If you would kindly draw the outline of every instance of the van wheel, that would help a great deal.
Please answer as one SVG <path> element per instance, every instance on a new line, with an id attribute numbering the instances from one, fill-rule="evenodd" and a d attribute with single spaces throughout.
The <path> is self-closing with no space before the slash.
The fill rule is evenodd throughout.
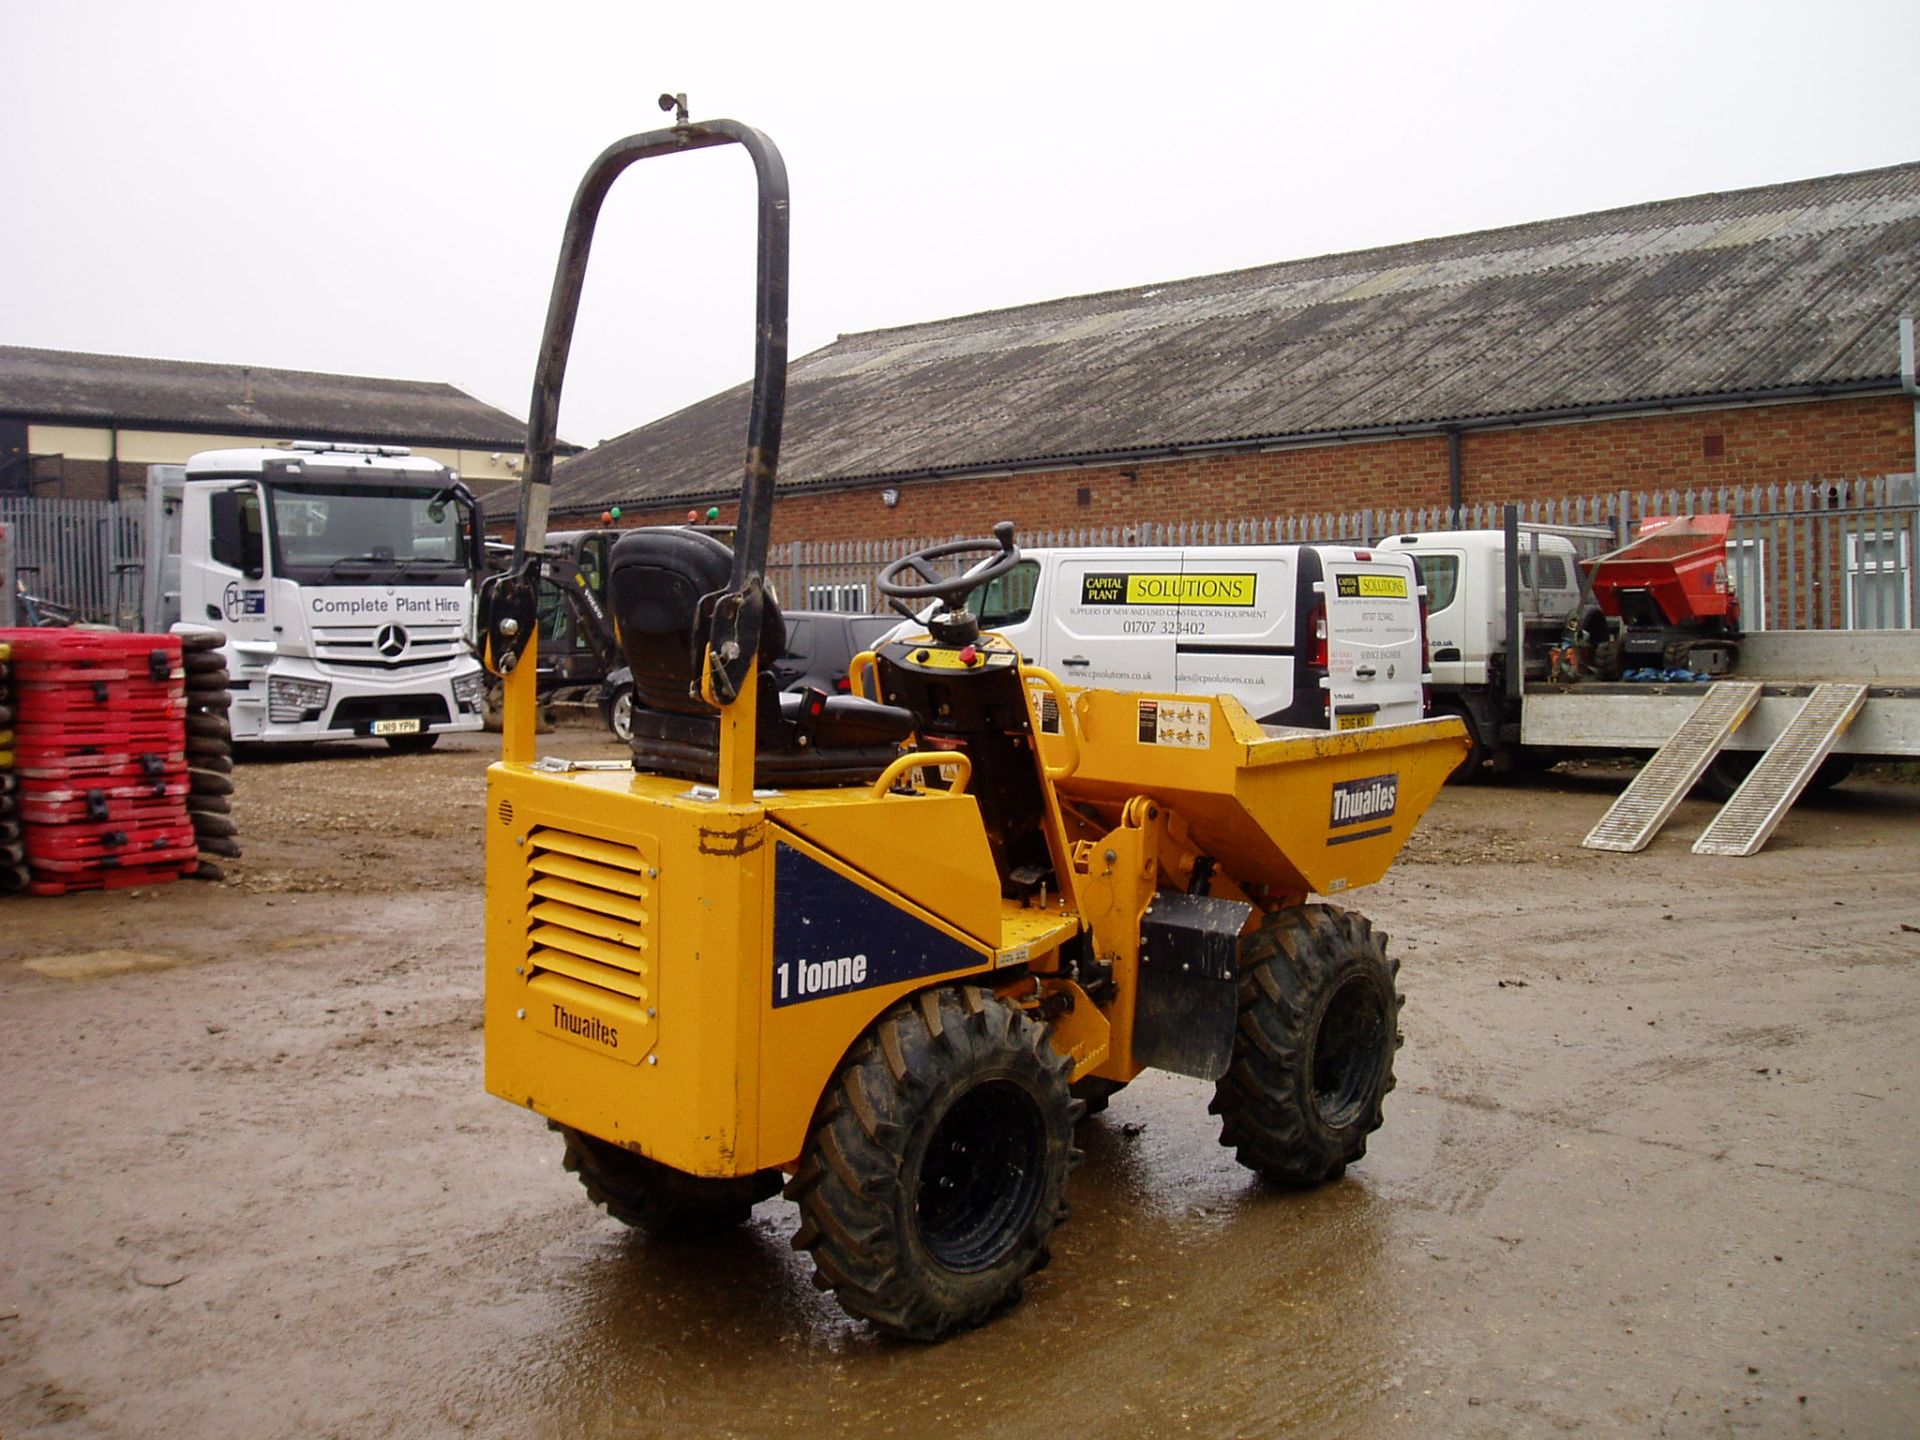
<path id="1" fill-rule="evenodd" d="M 1218 1083 L 1210 1109 L 1224 1120 L 1219 1143 L 1235 1149 L 1237 1161 L 1275 1184 L 1305 1188 L 1338 1178 L 1366 1152 L 1367 1136 L 1382 1124 L 1382 1102 L 1394 1086 L 1393 1060 L 1401 1039 L 1398 1023 L 1402 1000 L 1396 989 L 1397 962 L 1386 958 L 1386 941 L 1362 915 L 1317 903 L 1273 912 L 1242 942 L 1238 1030 L 1228 1071 Z"/>
<path id="2" fill-rule="evenodd" d="M 390 750 L 399 754 L 413 754 L 424 753 L 433 749 L 439 738 L 437 731 L 402 735 L 394 735 L 383 737 Z"/>
<path id="3" fill-rule="evenodd" d="M 767 1171 L 734 1179 L 699 1178 L 570 1128 L 556 1126 L 566 1143 L 562 1166 L 577 1177 L 591 1199 L 622 1223 L 660 1237 L 706 1235 L 744 1223 L 754 1205 L 779 1191 L 779 1172 Z"/>
<path id="4" fill-rule="evenodd" d="M 924 992 L 892 1006 L 859 1040 L 823 1100 L 787 1195 L 802 1211 L 793 1247 L 811 1254 L 819 1287 L 832 1290 L 845 1311 L 897 1336 L 930 1341 L 978 1323 L 1019 1296 L 1024 1278 L 1046 1262 L 1051 1229 L 1065 1216 L 1064 1183 L 1078 1156 L 1071 1131 L 1082 1107 L 1067 1090 L 1071 1061 L 1051 1047 L 1046 1030 L 1023 1012 L 976 986 L 955 986 Z"/>

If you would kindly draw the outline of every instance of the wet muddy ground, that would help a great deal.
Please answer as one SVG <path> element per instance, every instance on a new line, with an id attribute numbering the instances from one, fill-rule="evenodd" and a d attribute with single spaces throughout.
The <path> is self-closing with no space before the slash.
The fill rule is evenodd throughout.
<path id="1" fill-rule="evenodd" d="M 1882 777 L 1801 804 L 1760 857 L 1710 860 L 1687 849 L 1711 811 L 1690 802 L 1646 854 L 1601 856 L 1577 846 L 1624 776 L 1557 772 L 1525 788 L 1448 790 L 1387 882 L 1352 899 L 1392 935 L 1407 997 L 1398 1087 L 1369 1157 L 1342 1182 L 1307 1195 L 1263 1190 L 1216 1143 L 1204 1084 L 1149 1075 L 1089 1124 L 1054 1262 L 998 1322 L 935 1349 L 880 1340 L 811 1287 L 784 1201 L 719 1243 L 651 1244 L 600 1215 L 561 1167 L 558 1137 L 480 1088 L 480 776 L 493 744 L 476 737 L 421 758 L 335 748 L 242 765 L 235 808 L 247 852 L 228 882 L 0 904 L 0 1436 L 1194 1435 L 1199 1436 L 1917 1436 L 1920 1419 L 1920 788 Z M 547 749 L 613 755 L 589 729 L 561 730 Z"/>

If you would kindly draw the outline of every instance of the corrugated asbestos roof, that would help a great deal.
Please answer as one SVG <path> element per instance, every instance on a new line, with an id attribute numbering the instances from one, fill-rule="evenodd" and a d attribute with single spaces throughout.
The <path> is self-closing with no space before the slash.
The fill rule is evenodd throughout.
<path id="1" fill-rule="evenodd" d="M 1178 446 L 1269 441 L 1635 403 L 1710 401 L 1713 397 L 1896 381 L 1898 314 L 1920 303 L 1920 164 L 1646 205 L 853 335 L 791 362 L 781 488 L 924 474 L 934 469 L 1014 467 Z M 560 511 L 738 493 L 743 460 L 747 389 L 743 384 L 557 465 L 553 504 Z"/>
<path id="2" fill-rule="evenodd" d="M 447 384 L 0 346 L 0 414 L 43 422 L 301 438 L 404 442 L 516 451 L 525 445 L 525 424 Z"/>

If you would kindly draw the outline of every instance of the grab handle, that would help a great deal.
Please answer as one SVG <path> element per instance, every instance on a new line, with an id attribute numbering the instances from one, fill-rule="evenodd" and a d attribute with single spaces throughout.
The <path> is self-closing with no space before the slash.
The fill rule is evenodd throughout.
<path id="1" fill-rule="evenodd" d="M 972 763 L 970 756 L 960 751 L 918 751 L 901 755 L 892 762 L 874 783 L 871 792 L 872 799 L 880 799 L 890 791 L 908 770 L 925 766 L 939 766 L 958 765 L 959 774 L 946 793 L 953 795 L 964 794 L 971 777 Z"/>
<path id="2" fill-rule="evenodd" d="M 1061 766 L 1044 765 L 1044 774 L 1049 781 L 1057 782 L 1066 779 L 1076 771 L 1080 762 L 1081 752 L 1078 724 L 1071 702 L 1060 679 L 1046 668 L 1022 664 L 1021 671 L 1023 686 L 1029 677 L 1039 679 L 1054 696 L 1060 720 L 1060 737 L 1068 747 L 1069 759 Z M 1038 734 L 1038 714 L 1034 713 L 1035 729 Z M 1029 690 L 1029 710 L 1034 711 Z"/>

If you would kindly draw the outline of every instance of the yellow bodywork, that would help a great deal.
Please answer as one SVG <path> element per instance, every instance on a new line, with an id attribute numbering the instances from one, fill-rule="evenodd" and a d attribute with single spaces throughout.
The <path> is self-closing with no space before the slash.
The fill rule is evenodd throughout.
<path id="1" fill-rule="evenodd" d="M 1143 912 L 1158 890 L 1205 880 L 1212 893 L 1269 908 L 1379 879 L 1467 745 L 1455 719 L 1344 733 L 1264 732 L 1233 699 L 1065 691 L 1045 672 L 1027 670 L 1029 709 L 1048 779 L 1048 842 L 1065 889 L 1004 899 L 977 806 L 953 755 L 924 755 L 898 768 L 912 788 L 883 785 L 754 792 L 745 760 L 752 752 L 750 704 L 724 711 L 719 785 L 706 787 L 626 769 L 566 768 L 534 762 L 531 649 L 507 680 L 505 758 L 489 770 L 486 818 L 486 1085 L 493 1094 L 697 1176 L 731 1176 L 794 1165 L 831 1076 L 878 1014 L 927 985 L 971 977 L 1046 1015 L 1055 1047 L 1074 1058 L 1074 1073 L 1126 1081 L 1138 1072 L 1129 1043 Z M 1064 974 L 1061 950 L 1084 933 L 1114 982 L 1099 1005 Z M 803 926 L 837 924 L 828 904 L 840 904 L 876 934 L 873 945 L 840 944 L 806 960 Z M 924 941 L 916 973 L 885 978 L 881 932 Z M 944 763 L 954 789 L 933 777 Z"/>

